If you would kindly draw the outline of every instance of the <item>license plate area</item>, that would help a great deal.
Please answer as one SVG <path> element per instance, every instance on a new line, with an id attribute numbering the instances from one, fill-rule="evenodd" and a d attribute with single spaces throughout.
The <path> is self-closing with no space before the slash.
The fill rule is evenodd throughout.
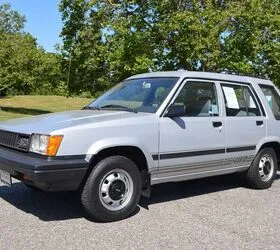
<path id="1" fill-rule="evenodd" d="M 0 182 L 4 184 L 6 186 L 11 187 L 12 185 L 12 179 L 10 174 L 4 171 L 0 170 Z"/>

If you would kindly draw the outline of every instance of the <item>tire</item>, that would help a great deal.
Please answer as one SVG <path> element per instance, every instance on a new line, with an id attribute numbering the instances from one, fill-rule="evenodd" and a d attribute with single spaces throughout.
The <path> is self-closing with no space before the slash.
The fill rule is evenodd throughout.
<path id="1" fill-rule="evenodd" d="M 274 180 L 275 180 L 277 168 L 277 159 L 275 151 L 271 148 L 262 148 L 258 153 L 251 165 L 246 174 L 246 180 L 248 184 L 251 188 L 258 189 L 265 189 L 270 188 Z"/>
<path id="2" fill-rule="evenodd" d="M 140 173 L 136 165 L 129 159 L 123 156 L 111 156 L 100 161 L 93 169 L 86 182 L 81 195 L 81 201 L 84 208 L 93 220 L 103 222 L 110 222 L 119 220 L 129 217 L 134 211 L 139 201 L 141 193 L 141 178 Z"/>

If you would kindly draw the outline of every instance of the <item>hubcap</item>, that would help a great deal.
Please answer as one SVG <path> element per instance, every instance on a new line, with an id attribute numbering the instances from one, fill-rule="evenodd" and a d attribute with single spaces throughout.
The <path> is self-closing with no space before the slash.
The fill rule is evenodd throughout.
<path id="1" fill-rule="evenodd" d="M 131 176 L 125 171 L 121 169 L 116 169 L 111 171 L 102 179 L 102 180 L 100 184 L 99 193 L 99 197 L 101 202 L 104 207 L 111 211 L 116 211 L 121 209 L 126 206 L 131 199 L 132 198 L 133 188 L 133 184 Z"/>
<path id="2" fill-rule="evenodd" d="M 116 180 L 114 181 L 113 181 L 109 188 L 109 196 L 114 200 L 120 200 L 124 195 L 126 191 L 126 187 L 124 182 L 120 180 Z"/>
<path id="3" fill-rule="evenodd" d="M 259 173 L 262 180 L 262 181 L 266 182 L 270 180 L 272 178 L 274 171 L 274 164 L 273 160 L 271 156 L 266 154 L 267 155 L 262 156 L 259 163 Z"/>

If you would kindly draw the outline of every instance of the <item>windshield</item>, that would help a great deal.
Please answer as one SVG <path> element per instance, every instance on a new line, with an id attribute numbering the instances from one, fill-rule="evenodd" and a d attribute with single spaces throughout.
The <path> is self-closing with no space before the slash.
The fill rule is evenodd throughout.
<path id="1" fill-rule="evenodd" d="M 178 78 L 172 77 L 164 77 L 160 78 L 143 78 L 137 79 L 127 80 L 117 85 L 113 88 L 91 103 L 87 108 L 98 109 L 114 109 L 130 111 L 139 112 L 155 113 L 167 96 L 178 80 Z"/>

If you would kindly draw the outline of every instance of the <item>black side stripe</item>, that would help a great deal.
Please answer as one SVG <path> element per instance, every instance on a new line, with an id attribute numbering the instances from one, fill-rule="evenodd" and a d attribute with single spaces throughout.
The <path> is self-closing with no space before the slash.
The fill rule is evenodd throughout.
<path id="1" fill-rule="evenodd" d="M 157 153 L 156 155 L 152 155 L 153 160 L 158 160 L 159 159 L 159 155 Z"/>
<path id="2" fill-rule="evenodd" d="M 196 156 L 206 155 L 217 154 L 225 153 L 225 149 L 217 149 L 213 150 L 206 150 L 200 151 L 184 152 L 176 153 L 164 154 L 160 155 L 160 159 L 164 160 L 165 159 L 180 158 Z"/>
<path id="3" fill-rule="evenodd" d="M 217 154 L 221 154 L 226 152 L 230 153 L 231 152 L 237 152 L 255 150 L 256 148 L 256 146 L 246 146 L 244 147 L 233 147 L 225 149 L 204 150 L 198 151 L 185 152 L 175 153 L 170 153 L 158 155 L 157 154 L 153 155 L 152 156 L 153 160 L 159 160 L 159 159 L 163 160 L 168 159 L 181 158 L 199 156 Z"/>
<path id="4" fill-rule="evenodd" d="M 226 151 L 227 152 L 229 153 L 232 152 L 247 151 L 254 150 L 256 149 L 256 146 L 246 146 L 244 147 L 239 147 L 227 148 Z"/>

